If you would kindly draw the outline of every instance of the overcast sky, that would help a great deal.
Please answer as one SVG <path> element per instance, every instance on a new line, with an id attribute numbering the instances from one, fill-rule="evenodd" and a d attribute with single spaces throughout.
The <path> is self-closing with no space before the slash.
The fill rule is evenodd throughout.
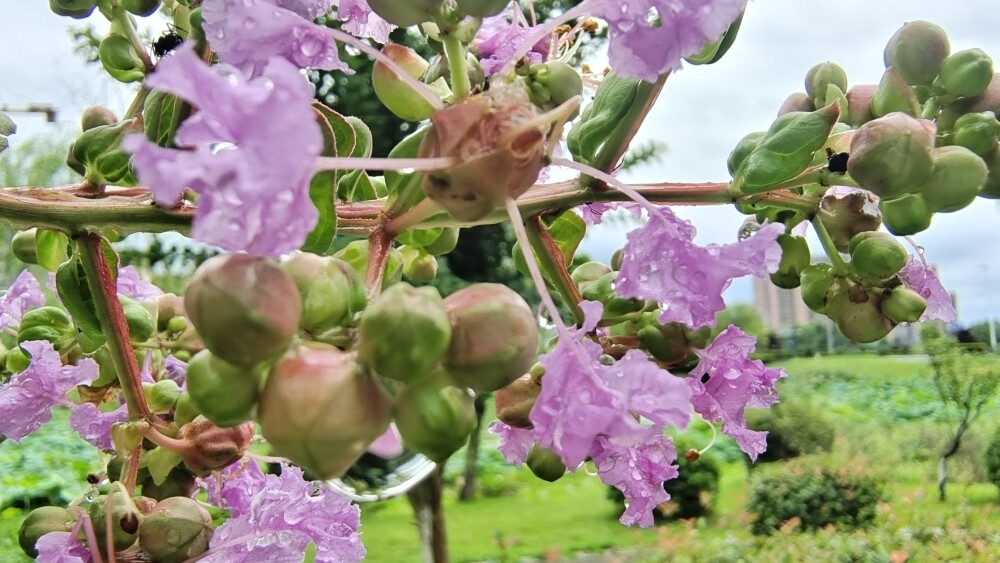
<path id="1" fill-rule="evenodd" d="M 672 76 L 637 139 L 656 139 L 668 146 L 659 162 L 629 171 L 622 178 L 635 181 L 728 181 L 725 161 L 734 144 L 747 132 L 768 128 L 786 94 L 803 90 L 804 73 L 815 63 L 832 60 L 846 68 L 851 84 L 877 83 L 883 71 L 882 52 L 885 43 L 903 22 L 926 18 L 944 27 L 950 35 L 953 51 L 978 47 L 1000 59 L 1000 12 L 996 0 L 898 0 L 821 2 L 801 0 L 757 0 L 750 3 L 737 42 L 723 60 L 715 65 L 688 68 Z M 71 50 L 72 41 L 64 28 L 78 22 L 49 13 L 45 2 L 21 0 L 0 19 L 0 105 L 51 104 L 58 108 L 59 123 L 47 125 L 40 116 L 13 115 L 21 130 L 10 142 L 32 135 L 74 131 L 81 109 L 101 103 L 121 112 L 131 95 L 95 70 L 86 68 Z M 1000 315 L 1000 248 L 1000 207 L 995 201 L 981 200 L 956 214 L 936 215 L 930 229 L 916 236 L 930 261 L 940 266 L 944 286 L 958 293 L 960 320 L 968 324 Z M 700 243 L 731 242 L 744 217 L 731 208 L 684 208 L 677 211 L 697 224 Z M 625 242 L 620 226 L 590 237 L 586 247 L 592 255 L 604 257 Z M 737 281 L 727 294 L 728 301 L 751 300 L 749 281 Z M 158 34 L 166 27 L 156 23 L 153 33 Z"/>

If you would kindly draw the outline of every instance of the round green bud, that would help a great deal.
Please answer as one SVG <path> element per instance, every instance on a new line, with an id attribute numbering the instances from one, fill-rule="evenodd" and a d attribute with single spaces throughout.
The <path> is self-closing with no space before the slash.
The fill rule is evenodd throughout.
<path id="1" fill-rule="evenodd" d="M 329 345 L 314 344 L 295 348 L 274 364 L 262 393 L 258 409 L 262 433 L 277 454 L 288 458 L 312 472 L 320 479 L 330 479 L 341 475 L 366 451 L 369 444 L 385 432 L 391 420 L 392 401 L 377 382 L 364 371 L 354 355 Z"/>
<path id="2" fill-rule="evenodd" d="M 961 97 L 975 97 L 985 92 L 993 77 L 993 65 L 992 60 L 982 49 L 969 49 L 952 54 L 944 60 L 938 78 L 934 84 L 935 91 L 944 95 L 946 99 L 953 99 Z"/>
<path id="3" fill-rule="evenodd" d="M 179 386 L 175 381 L 168 379 L 164 379 L 154 383 L 144 382 L 142 385 L 145 398 L 150 410 L 154 413 L 165 413 L 172 409 L 176 403 L 180 393 Z"/>
<path id="4" fill-rule="evenodd" d="M 111 33 L 99 43 L 98 52 L 101 63 L 105 70 L 115 79 L 124 83 L 140 81 L 144 78 L 146 70 L 145 65 L 127 38 L 116 33 Z"/>
<path id="5" fill-rule="evenodd" d="M 885 297 L 881 300 L 881 309 L 884 315 L 897 324 L 905 322 L 910 323 L 917 322 L 923 314 L 927 306 L 926 300 L 918 293 L 908 288 L 901 286 L 897 286 Z"/>
<path id="6" fill-rule="evenodd" d="M 498 420 L 510 426 L 520 428 L 533 428 L 529 418 L 530 413 L 541 390 L 541 387 L 537 379 L 529 373 L 520 377 L 509 385 L 496 391 L 494 395 L 494 406 Z"/>
<path id="7" fill-rule="evenodd" d="M 890 39 L 884 50 L 884 60 L 886 67 L 894 67 L 907 83 L 913 85 L 930 85 L 938 75 L 944 61 L 951 51 L 948 37 L 944 29 L 937 25 L 926 21 L 918 20 L 905 23 Z"/>
<path id="8" fill-rule="evenodd" d="M 878 205 L 882 213 L 883 222 L 888 231 L 897 236 L 913 235 L 927 229 L 930 225 L 933 212 L 921 194 L 907 194 L 901 197 L 890 200 L 882 199 Z"/>
<path id="9" fill-rule="evenodd" d="M 1000 139 L 1000 124 L 992 111 L 977 113 L 971 113 L 963 115 L 956 120 L 952 140 L 954 144 L 968 149 L 980 156 L 984 156 L 990 153 L 996 147 L 998 139 Z"/>
<path id="10" fill-rule="evenodd" d="M 531 101 L 544 109 L 552 109 L 582 94 L 583 88 L 582 77 L 576 69 L 562 61 L 555 60 L 530 66 L 527 83 Z"/>
<path id="11" fill-rule="evenodd" d="M 452 337 L 445 359 L 445 367 L 457 385 L 483 392 L 496 390 L 505 387 L 529 370 L 534 361 L 538 344 L 537 322 L 534 313 L 522 297 L 508 287 L 498 284 L 481 283 L 472 285 L 450 295 L 444 301 L 452 326 Z"/>
<path id="12" fill-rule="evenodd" d="M 833 275 L 831 264 L 819 263 L 804 267 L 800 276 L 802 298 L 804 303 L 812 310 L 819 313 L 826 312 L 828 293 L 835 279 Z"/>
<path id="13" fill-rule="evenodd" d="M 849 174 L 858 184 L 883 198 L 891 198 L 915 191 L 929 177 L 933 167 L 932 151 L 935 137 L 935 127 L 930 121 L 917 119 L 902 112 L 895 112 L 866 123 L 859 128 L 851 140 L 850 155 L 847 166 Z"/>
<path id="14" fill-rule="evenodd" d="M 317 334 L 338 327 L 352 326 L 356 315 L 367 306 L 367 297 L 362 276 L 349 264 L 336 258 L 319 256 L 310 253 L 296 252 L 291 259 L 282 263 L 282 267 L 294 283 L 300 295 L 302 306 L 302 312 L 299 324 L 302 329 Z"/>
<path id="15" fill-rule="evenodd" d="M 636 335 L 642 348 L 648 352 L 656 359 L 669 365 L 676 365 L 683 361 L 687 355 L 687 341 L 683 330 L 676 322 L 664 325 L 656 324 L 648 325 L 639 329 Z"/>
<path id="16" fill-rule="evenodd" d="M 554 482 L 561 478 L 566 472 L 566 466 L 558 454 L 551 450 L 543 447 L 536 443 L 529 452 L 526 460 L 526 464 L 533 474 L 537 477 L 548 482 Z"/>
<path id="17" fill-rule="evenodd" d="M 835 323 L 840 331 L 851 340 L 861 343 L 873 342 L 886 336 L 896 324 L 884 316 L 881 310 L 881 299 L 877 294 L 867 291 L 859 285 L 852 283 L 841 283 L 835 285 L 831 290 L 826 309 L 826 313 Z"/>
<path id="18" fill-rule="evenodd" d="M 193 499 L 179 496 L 162 499 L 143 520 L 140 526 L 139 535 L 140 543 L 144 550 L 158 563 L 178 563 L 197 556 L 207 551 L 214 529 L 211 516 L 206 509 Z"/>
<path id="19" fill-rule="evenodd" d="M 400 251 L 404 258 L 403 274 L 405 278 L 418 283 L 427 283 L 435 279 L 438 269 L 438 264 L 435 257 L 419 249 L 408 247 L 405 248 L 411 252 Z"/>
<path id="20" fill-rule="evenodd" d="M 440 373 L 435 377 L 431 377 L 419 382 L 407 385 L 396 397 L 393 410 L 395 421 L 404 445 L 441 464 L 456 451 L 464 445 L 477 423 L 473 392 L 467 388 L 456 387 L 447 384 L 448 374 Z"/>
<path id="21" fill-rule="evenodd" d="M 182 392 L 179 396 L 175 404 L 174 417 L 173 423 L 178 426 L 183 426 L 201 414 L 200 410 L 196 407 L 188 392 Z M 190 385 L 190 379 L 188 378 L 187 385 Z"/>
<path id="22" fill-rule="evenodd" d="M 24 314 L 18 327 L 17 343 L 39 340 L 49 341 L 59 353 L 65 353 L 76 343 L 77 333 L 76 327 L 68 315 L 63 309 L 51 305 L 30 310 Z"/>
<path id="23" fill-rule="evenodd" d="M 614 284 L 618 274 L 617 272 L 610 272 L 582 289 L 582 295 L 585 300 L 591 300 L 600 301 L 604 306 L 602 317 L 609 318 L 639 311 L 645 306 L 645 301 L 637 298 L 624 298 L 618 295 L 614 288 Z"/>
<path id="24" fill-rule="evenodd" d="M 777 240 L 782 250 L 782 256 L 777 270 L 770 275 L 770 279 L 776 286 L 786 289 L 791 289 L 800 286 L 800 276 L 803 269 L 809 265 L 811 257 L 808 245 L 804 237 L 785 234 L 779 236 Z"/>
<path id="25" fill-rule="evenodd" d="M 170 333 L 180 332 L 183 328 L 178 329 L 175 324 L 173 329 L 170 328 L 170 322 L 174 319 L 179 317 L 184 319 L 186 329 L 187 321 L 185 314 L 183 298 L 171 293 L 166 293 L 156 298 L 156 307 L 157 331 L 161 332 L 166 331 Z"/>
<path id="26" fill-rule="evenodd" d="M 972 151 L 962 146 L 947 146 L 934 150 L 934 169 L 929 179 L 920 187 L 920 193 L 930 209 L 935 212 L 953 212 L 970 205 L 986 182 L 988 171 L 986 163 Z"/>
<path id="27" fill-rule="evenodd" d="M 56 506 L 45 506 L 33 509 L 22 522 L 18 531 L 18 543 L 24 553 L 30 557 L 34 558 L 38 556 L 36 545 L 37 541 L 44 535 L 51 532 L 70 532 L 75 525 L 76 517 L 71 511 L 65 508 Z"/>
<path id="28" fill-rule="evenodd" d="M 496 15 L 503 11 L 509 4 L 509 0 L 456 0 L 456 4 L 457 10 L 460 14 L 482 18 Z"/>
<path id="29" fill-rule="evenodd" d="M 118 551 L 125 550 L 134 544 L 137 538 L 142 516 L 138 511 L 125 493 L 111 488 L 115 492 L 111 496 L 109 508 L 109 496 L 101 495 L 93 500 L 89 508 L 89 514 L 96 536 L 98 547 L 101 552 L 107 552 L 107 524 L 106 513 L 110 507 L 111 515 L 111 529 L 114 547 Z"/>
<path id="30" fill-rule="evenodd" d="M 7 351 L 4 360 L 6 370 L 11 373 L 18 373 L 26 369 L 30 364 L 31 359 L 19 346 L 15 346 Z"/>
<path id="31" fill-rule="evenodd" d="M 49 4 L 51 11 L 58 15 L 71 17 L 75 19 L 84 19 L 90 16 L 97 4 L 97 0 L 49 0 Z"/>
<path id="32" fill-rule="evenodd" d="M 609 267 L 599 262 L 593 261 L 578 265 L 571 274 L 571 280 L 577 285 L 580 290 L 584 289 L 612 271 Z"/>
<path id="33" fill-rule="evenodd" d="M 117 116 L 109 109 L 103 106 L 90 106 L 84 110 L 81 116 L 81 128 L 83 132 L 98 127 L 115 124 L 119 121 Z"/>
<path id="34" fill-rule="evenodd" d="M 36 251 L 36 240 L 37 228 L 32 228 L 27 230 L 19 231 L 15 234 L 11 242 L 11 251 L 16 258 L 27 264 L 37 264 L 38 262 Z"/>
<path id="35" fill-rule="evenodd" d="M 253 422 L 246 422 L 236 426 L 223 428 L 216 425 L 203 416 L 199 416 L 179 428 L 178 439 L 188 442 L 188 447 L 179 453 L 186 467 L 198 476 L 224 468 L 242 457 L 253 440 L 255 429 Z"/>
<path id="36" fill-rule="evenodd" d="M 782 104 L 778 111 L 777 116 L 781 116 L 793 112 L 811 112 L 816 110 L 815 104 L 807 93 L 801 92 L 796 92 L 789 95 Z"/>
<path id="37" fill-rule="evenodd" d="M 295 284 L 274 259 L 235 254 L 214 256 L 199 267 L 188 285 L 184 299 L 185 308 L 189 318 L 208 349 L 221 358 L 235 365 L 252 366 L 283 351 L 297 334 L 302 308 L 302 302 Z"/>
<path id="38" fill-rule="evenodd" d="M 837 87 L 842 92 L 846 91 L 848 82 L 846 71 L 839 65 L 833 62 L 827 61 L 814 66 L 807 72 L 805 80 L 805 87 L 807 95 L 813 100 L 816 105 L 825 106 L 831 100 L 826 100 L 828 86 L 833 85 Z"/>
<path id="39" fill-rule="evenodd" d="M 187 395 L 195 410 L 213 423 L 221 427 L 235 426 L 251 419 L 258 400 L 261 375 L 255 369 L 233 365 L 215 356 L 207 349 L 196 354 L 189 362 L 186 374 Z"/>
<path id="40" fill-rule="evenodd" d="M 456 227 L 445 227 L 437 239 L 433 242 L 423 248 L 424 251 L 434 256 L 446 254 L 452 251 L 456 248 L 459 239 L 460 229 Z"/>
<path id="41" fill-rule="evenodd" d="M 358 326 L 358 360 L 384 377 L 405 382 L 412 382 L 429 375 L 442 360 L 448 350 L 452 336 L 452 325 L 444 301 L 433 287 L 415 288 L 404 282 L 388 287 L 364 312 Z"/>
<path id="42" fill-rule="evenodd" d="M 375 94 L 385 107 L 399 118 L 410 121 L 421 121 L 431 116 L 435 108 L 421 96 L 415 94 L 410 84 L 398 76 L 395 70 L 382 60 L 376 59 L 372 72 L 372 83 Z M 426 71 L 430 64 L 414 50 L 404 45 L 389 42 L 382 48 L 382 54 L 393 61 L 413 78 L 418 80 Z"/>
<path id="43" fill-rule="evenodd" d="M 143 17 L 149 16 L 156 12 L 159 8 L 161 3 L 160 0 L 119 0 L 120 6 L 132 14 Z"/>
<path id="44" fill-rule="evenodd" d="M 400 27 L 407 27 L 433 20 L 433 16 L 443 3 L 443 0 L 368 0 L 370 9 L 387 21 Z"/>
<path id="45" fill-rule="evenodd" d="M 870 108 L 872 113 L 875 117 L 881 117 L 894 112 L 901 112 L 914 116 L 919 115 L 920 107 L 916 94 L 894 67 L 889 67 L 885 71 L 881 80 L 873 95 Z"/>
<path id="46" fill-rule="evenodd" d="M 874 198 L 867 192 L 856 191 L 843 195 L 827 195 L 822 198 L 816 217 L 826 229 L 838 251 L 847 253 L 849 244 L 852 238 L 859 233 L 877 230 L 881 224 L 881 213 Z"/>
<path id="47" fill-rule="evenodd" d="M 903 246 L 892 236 L 886 233 L 878 232 L 867 232 L 858 234 L 852 239 L 850 244 L 851 266 L 854 272 L 862 278 L 885 279 L 895 275 L 905 265 L 908 258 L 908 254 Z"/>
<path id="48" fill-rule="evenodd" d="M 150 310 L 141 304 L 130 298 L 125 296 L 120 296 L 120 299 L 129 330 L 129 340 L 133 342 L 143 342 L 151 338 L 156 333 L 156 320 Z"/>
<path id="49" fill-rule="evenodd" d="M 730 154 L 727 160 L 727 165 L 730 175 L 734 177 L 739 168 L 750 154 L 756 149 L 758 144 L 764 137 L 766 133 L 762 131 L 750 133 L 744 136 Z"/>

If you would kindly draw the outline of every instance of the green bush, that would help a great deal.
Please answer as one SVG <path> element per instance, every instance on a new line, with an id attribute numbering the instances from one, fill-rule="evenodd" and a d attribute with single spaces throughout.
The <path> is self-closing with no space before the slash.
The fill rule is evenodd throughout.
<path id="1" fill-rule="evenodd" d="M 987 447 L 983 456 L 983 463 L 986 475 L 986 480 L 1000 488 L 1000 428 L 998 428 L 991 439 Z"/>
<path id="2" fill-rule="evenodd" d="M 758 478 L 752 486 L 748 510 L 755 515 L 750 529 L 754 534 L 763 535 L 791 524 L 802 530 L 816 530 L 832 525 L 838 530 L 867 527 L 872 524 L 877 514 L 877 504 L 884 498 L 881 484 L 872 477 L 858 472 L 855 467 L 836 470 L 824 468 L 809 468 L 794 470 L 789 473 Z"/>
<path id="3" fill-rule="evenodd" d="M 703 447 L 705 443 L 686 436 L 674 437 L 674 441 L 678 456 L 679 477 L 665 482 L 663 487 L 671 496 L 670 501 L 653 512 L 656 520 L 697 518 L 708 515 L 712 512 L 719 485 L 721 464 L 714 450 L 710 450 L 695 461 L 688 461 L 684 456 L 689 449 Z M 624 496 L 617 488 L 609 487 L 608 496 L 619 508 L 616 515 L 624 510 L 625 500 Z"/>
<path id="4" fill-rule="evenodd" d="M 757 458 L 757 462 L 769 462 L 789 459 L 808 454 L 832 450 L 835 433 L 833 425 L 820 408 L 808 402 L 782 402 L 769 409 L 757 409 L 745 411 L 748 427 L 754 430 L 769 432 L 767 439 L 767 450 Z"/>

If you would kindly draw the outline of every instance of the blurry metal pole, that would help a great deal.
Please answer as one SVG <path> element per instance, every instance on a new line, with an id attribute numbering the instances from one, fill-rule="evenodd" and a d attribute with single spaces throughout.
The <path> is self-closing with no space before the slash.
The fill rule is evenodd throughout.
<path id="1" fill-rule="evenodd" d="M 16 106 L 0 105 L 0 112 L 9 113 L 37 113 L 44 114 L 48 123 L 56 123 L 57 110 L 53 106 L 46 104 L 29 104 L 25 106 Z"/>
<path id="2" fill-rule="evenodd" d="M 989 337 L 990 351 L 994 353 L 997 351 L 997 335 L 994 317 L 990 317 L 988 321 L 989 333 Z"/>

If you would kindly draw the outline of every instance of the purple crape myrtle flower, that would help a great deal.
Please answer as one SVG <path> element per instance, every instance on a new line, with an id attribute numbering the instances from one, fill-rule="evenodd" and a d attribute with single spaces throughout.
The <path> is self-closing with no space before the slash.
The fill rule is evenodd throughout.
<path id="1" fill-rule="evenodd" d="M 18 325 L 26 312 L 44 305 L 46 300 L 37 279 L 28 271 L 24 270 L 17 277 L 8 289 L 0 294 L 0 330 Z"/>
<path id="2" fill-rule="evenodd" d="M 186 390 L 186 377 L 187 363 L 176 358 L 172 355 L 168 355 L 164 360 L 163 371 L 161 379 L 169 379 L 178 384 L 181 391 Z"/>
<path id="3" fill-rule="evenodd" d="M 660 323 L 681 322 L 693 328 L 714 325 L 716 313 L 726 307 L 721 295 L 734 278 L 749 275 L 764 277 L 776 270 L 781 258 L 781 250 L 776 238 L 785 232 L 782 224 L 766 225 L 749 238 L 738 242 L 721 246 L 713 244 L 703 247 L 694 244 L 695 228 L 689 221 L 679 219 L 669 208 L 661 207 L 649 217 L 646 225 L 629 233 L 622 254 L 622 266 L 616 281 L 616 291 L 620 296 L 654 300 L 660 303 L 662 311 L 658 319 Z"/>
<path id="4" fill-rule="evenodd" d="M 314 23 L 313 19 L 330 11 L 333 1 L 318 2 L 267 0 L 205 0 L 202 5 L 205 34 L 220 60 L 239 69 L 251 77 L 261 76 L 272 58 L 280 57 L 298 67 L 351 72 L 350 68 L 339 59 L 337 45 L 324 26 Z"/>
<path id="5" fill-rule="evenodd" d="M 315 561 L 319 563 L 349 562 L 362 561 L 366 554 L 358 530 L 360 523 L 360 511 L 345 498 L 323 486 L 304 480 L 302 469 L 283 464 L 281 476 L 267 475 L 260 489 L 254 492 L 248 510 L 238 516 L 230 518 L 215 531 L 211 541 L 209 555 L 203 559 L 207 563 L 229 563 L 235 561 L 261 561 L 299 563 L 307 545 L 313 541 L 316 546 Z"/>
<path id="6" fill-rule="evenodd" d="M 248 80 L 236 69 L 223 65 L 207 67 L 190 48 L 182 47 L 158 64 L 157 71 L 147 78 L 146 86 L 176 94 L 199 109 L 178 128 L 174 139 L 177 146 L 191 150 L 175 150 L 159 147 L 139 135 L 127 138 L 123 146 L 134 154 L 132 160 L 141 180 L 150 187 L 158 204 L 173 207 L 187 188 L 200 194 L 192 235 L 194 239 L 232 251 L 243 251 L 257 255 L 279 255 L 299 249 L 319 216 L 309 197 L 309 181 L 313 173 L 313 164 L 321 149 L 323 140 L 310 105 L 314 91 L 298 69 L 282 59 L 273 59 L 258 78 Z"/>
<path id="7" fill-rule="evenodd" d="M 393 421 L 382 435 L 374 440 L 368 447 L 367 452 L 385 459 L 390 459 L 401 455 L 404 451 L 404 445 L 401 436 L 395 423 Z"/>
<path id="8" fill-rule="evenodd" d="M 51 419 L 50 409 L 55 406 L 74 406 L 65 395 L 74 387 L 90 383 L 98 378 L 99 370 L 96 362 L 88 358 L 81 359 L 77 365 L 63 365 L 59 355 L 49 341 L 26 341 L 19 346 L 30 355 L 31 361 L 26 369 L 12 376 L 10 380 L 0 388 L 0 434 L 17 442 L 33 432 Z"/>
<path id="9" fill-rule="evenodd" d="M 342 27 L 346 31 L 358 38 L 369 38 L 380 43 L 388 42 L 390 32 L 394 30 L 396 26 L 388 22 L 372 11 L 366 0 L 339 0 L 338 11 L 338 18 L 343 21 Z"/>
<path id="10" fill-rule="evenodd" d="M 753 460 L 766 450 L 766 433 L 747 429 L 744 413 L 746 408 L 764 408 L 773 405 L 778 399 L 775 387 L 777 381 L 787 375 L 781 368 L 768 368 L 760 361 L 747 358 L 755 349 L 756 338 L 746 334 L 735 325 L 730 325 L 705 349 L 696 351 L 700 361 L 690 373 L 687 381 L 693 393 L 692 401 L 695 409 L 706 421 L 723 423 L 722 432 L 735 439 L 742 450 Z"/>
<path id="11" fill-rule="evenodd" d="M 164 295 L 163 291 L 151 283 L 143 279 L 136 268 L 130 265 L 124 267 L 119 270 L 117 278 L 117 293 L 138 301 L 153 299 Z"/>
<path id="12" fill-rule="evenodd" d="M 127 407 L 124 403 L 114 410 L 105 412 L 92 403 L 86 402 L 73 407 L 69 419 L 70 427 L 74 430 L 87 442 L 105 451 L 112 451 L 114 447 L 111 438 L 111 427 L 116 423 L 125 422 L 129 419 Z"/>
<path id="13" fill-rule="evenodd" d="M 675 448 L 671 440 L 662 434 L 658 434 L 643 442 L 637 444 L 629 442 L 622 443 L 602 437 L 598 439 L 592 454 L 593 461 L 603 482 L 619 489 L 625 496 L 628 501 L 627 508 L 620 518 L 621 523 L 628 526 L 638 525 L 642 527 L 650 527 L 654 524 L 653 511 L 658 505 L 670 500 L 670 496 L 664 489 L 663 482 L 678 477 L 678 467 L 673 464 L 677 457 Z"/>
<path id="14" fill-rule="evenodd" d="M 485 18 L 480 28 L 476 34 L 474 44 L 479 56 L 481 66 L 486 76 L 490 77 L 501 70 L 504 65 L 515 53 L 518 48 L 531 34 L 535 27 L 529 26 L 519 18 L 512 18 L 511 12 L 506 11 L 497 15 Z M 547 58 L 549 49 L 548 38 L 536 42 L 526 55 L 532 64 L 537 64 L 542 62 Z"/>
<path id="15" fill-rule="evenodd" d="M 196 479 L 198 486 L 206 491 L 209 502 L 219 507 L 230 511 L 229 518 L 236 518 L 250 513 L 254 496 L 266 486 L 267 482 L 266 477 L 257 462 L 247 458 L 231 464 L 221 471 Z"/>
<path id="16" fill-rule="evenodd" d="M 79 541 L 75 535 L 69 532 L 61 532 L 57 531 L 45 534 L 35 543 L 38 554 L 36 561 L 50 563 L 88 563 L 92 561 L 90 550 Z"/>
<path id="17" fill-rule="evenodd" d="M 641 217 L 642 208 L 641 204 L 630 202 L 623 203 L 621 202 L 595 202 L 578 206 L 576 209 L 587 224 L 598 225 L 602 223 L 604 214 L 610 211 L 618 209 L 626 209 L 637 218 Z"/>
<path id="18" fill-rule="evenodd" d="M 536 442 L 533 430 L 514 427 L 508 425 L 496 419 L 488 426 L 488 432 L 497 435 L 500 440 L 498 449 L 507 463 L 518 465 L 524 464 L 532 448 Z"/>
<path id="19" fill-rule="evenodd" d="M 945 322 L 954 322 L 957 318 L 957 313 L 952 303 L 951 296 L 941 283 L 933 268 L 926 263 L 922 258 L 915 258 L 911 255 L 906 264 L 899 273 L 900 278 L 905 286 L 920 294 L 927 301 L 927 307 L 919 321 L 938 320 Z"/>

